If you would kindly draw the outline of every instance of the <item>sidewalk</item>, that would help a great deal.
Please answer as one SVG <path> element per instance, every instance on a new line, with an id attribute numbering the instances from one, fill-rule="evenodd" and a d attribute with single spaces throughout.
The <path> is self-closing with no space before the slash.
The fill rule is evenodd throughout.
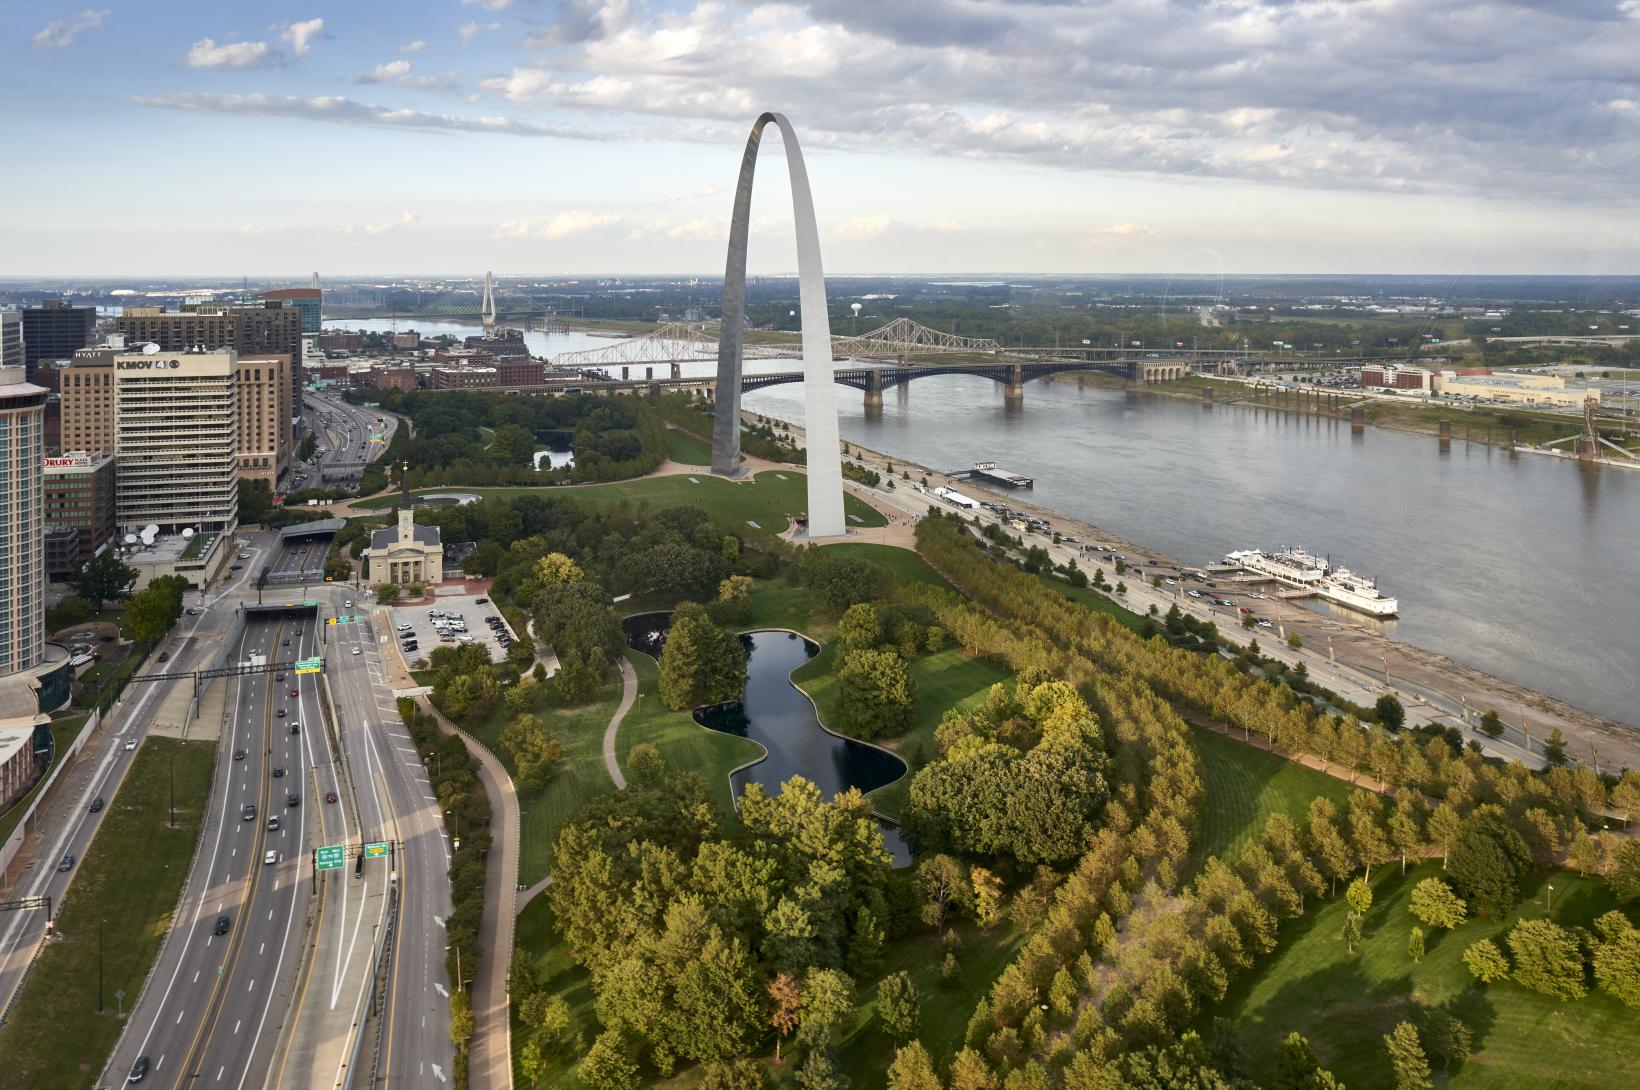
<path id="1" fill-rule="evenodd" d="M 519 862 L 520 816 L 516 793 L 508 773 L 489 749 L 449 722 L 423 695 L 415 698 L 422 710 L 432 715 L 443 732 L 459 736 L 480 766 L 479 777 L 492 803 L 491 842 L 486 871 L 485 909 L 479 935 L 483 953 L 472 977 L 471 999 L 476 1028 L 469 1044 L 469 1086 L 475 1090 L 512 1090 L 510 1015 L 507 975 L 513 949 Z"/>

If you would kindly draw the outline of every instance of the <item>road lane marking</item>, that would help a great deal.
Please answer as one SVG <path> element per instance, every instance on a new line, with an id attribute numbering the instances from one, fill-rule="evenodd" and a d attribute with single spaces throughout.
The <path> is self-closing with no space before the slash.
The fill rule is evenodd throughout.
<path id="1" fill-rule="evenodd" d="M 191 983 L 197 983 L 202 972 L 197 970 L 192 979 Z"/>

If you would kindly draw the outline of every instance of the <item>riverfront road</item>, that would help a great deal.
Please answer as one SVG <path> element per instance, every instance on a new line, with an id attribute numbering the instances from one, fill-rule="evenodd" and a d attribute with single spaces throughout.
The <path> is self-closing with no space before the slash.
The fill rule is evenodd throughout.
<path id="1" fill-rule="evenodd" d="M 160 1087 L 208 1086 L 238 1090 L 261 1085 L 275 1054 L 297 975 L 311 895 L 311 879 L 304 864 L 312 839 L 308 814 L 313 808 L 312 786 L 331 774 L 335 763 L 320 726 L 320 706 L 312 676 L 253 674 L 235 678 L 218 755 L 217 775 L 198 859 L 154 973 L 111 1059 L 110 1079 L 124 1078 L 140 1055 L 150 1058 L 149 1081 Z M 249 619 L 239 644 L 229 650 L 236 663 L 257 652 L 272 660 L 312 656 L 316 644 L 312 612 L 293 610 L 291 615 Z M 219 917 L 228 919 L 226 934 L 217 934 Z M 274 863 L 263 862 L 268 851 L 277 852 Z M 292 792 L 299 794 L 297 806 L 286 802 Z"/>

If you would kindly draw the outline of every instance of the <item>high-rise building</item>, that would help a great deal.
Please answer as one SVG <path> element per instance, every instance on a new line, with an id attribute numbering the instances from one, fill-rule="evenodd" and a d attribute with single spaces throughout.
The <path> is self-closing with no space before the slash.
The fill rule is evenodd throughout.
<path id="1" fill-rule="evenodd" d="M 74 451 L 44 458 L 43 497 L 43 514 L 48 530 L 66 530 L 74 533 L 73 571 L 116 538 L 114 460 L 111 451 L 93 451 Z"/>
<path id="2" fill-rule="evenodd" d="M 0 367 L 8 368 L 24 366 L 26 358 L 22 331 L 21 312 L 14 310 L 0 309 Z"/>
<path id="3" fill-rule="evenodd" d="M 264 479 L 272 490 L 277 491 L 279 481 L 289 467 L 292 447 L 289 428 L 283 424 L 290 416 L 289 357 L 281 354 L 268 356 L 240 356 L 235 373 L 235 395 L 238 417 L 238 445 L 240 479 Z"/>
<path id="4" fill-rule="evenodd" d="M 114 419 L 114 358 L 124 351 L 123 347 L 98 347 L 78 350 L 59 375 L 60 436 L 59 449 L 67 451 L 113 451 L 115 438 Z"/>
<path id="5" fill-rule="evenodd" d="M 44 451 L 42 436 L 44 407 L 48 390 L 27 383 L 24 369 L 20 366 L 0 370 L 0 676 L 36 667 L 45 657 L 42 477 Z"/>
<path id="6" fill-rule="evenodd" d="M 46 300 L 40 307 L 26 308 L 21 311 L 26 365 L 31 369 L 46 361 L 71 358 L 76 351 L 91 344 L 94 336 L 96 313 L 94 307 L 75 307 L 61 300 Z"/>
<path id="7" fill-rule="evenodd" d="M 322 291 L 317 288 L 285 288 L 260 292 L 259 299 L 281 302 L 294 306 L 302 315 L 301 332 L 306 333 L 318 333 L 321 327 Z"/>
<path id="8" fill-rule="evenodd" d="M 119 330 L 133 347 L 148 343 L 158 344 L 163 353 L 172 354 L 202 348 L 209 351 L 230 348 L 242 355 L 284 354 L 293 361 L 288 378 L 292 415 L 287 424 L 293 436 L 300 403 L 301 368 L 297 362 L 302 358 L 302 312 L 275 299 L 255 304 L 211 302 L 185 305 L 182 311 L 171 312 L 155 308 L 131 308 L 116 321 Z"/>
<path id="9" fill-rule="evenodd" d="M 229 349 L 214 351 L 121 353 L 113 360 L 114 392 L 116 523 L 121 532 L 131 534 L 154 524 L 161 534 L 177 534 L 188 529 L 210 534 L 231 531 L 237 524 L 238 420 L 235 392 L 237 355 Z"/>

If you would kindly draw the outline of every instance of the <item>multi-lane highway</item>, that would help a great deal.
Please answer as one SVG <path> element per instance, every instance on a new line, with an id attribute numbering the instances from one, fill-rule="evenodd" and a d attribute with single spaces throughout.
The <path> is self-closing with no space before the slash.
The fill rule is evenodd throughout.
<path id="1" fill-rule="evenodd" d="M 122 1078 L 142 1056 L 149 1060 L 148 1079 L 160 1086 L 208 1085 L 236 1090 L 259 1085 L 274 1057 L 302 963 L 304 937 L 312 893 L 307 854 L 313 835 L 316 786 L 336 790 L 336 762 L 321 729 L 319 702 L 313 678 L 283 672 L 247 674 L 224 683 L 233 685 L 218 753 L 218 772 L 199 856 L 154 975 L 132 1015 L 110 1066 L 111 1073 Z M 251 618 L 229 661 L 246 662 L 256 655 L 273 664 L 309 656 L 317 642 L 312 611 Z"/>
<path id="2" fill-rule="evenodd" d="M 303 417 L 319 445 L 315 460 L 319 479 L 303 481 L 304 486 L 318 486 L 326 481 L 355 480 L 364 465 L 379 456 L 385 449 L 398 425 L 398 418 L 392 414 L 358 407 L 339 399 L 307 392 L 304 396 Z"/>

